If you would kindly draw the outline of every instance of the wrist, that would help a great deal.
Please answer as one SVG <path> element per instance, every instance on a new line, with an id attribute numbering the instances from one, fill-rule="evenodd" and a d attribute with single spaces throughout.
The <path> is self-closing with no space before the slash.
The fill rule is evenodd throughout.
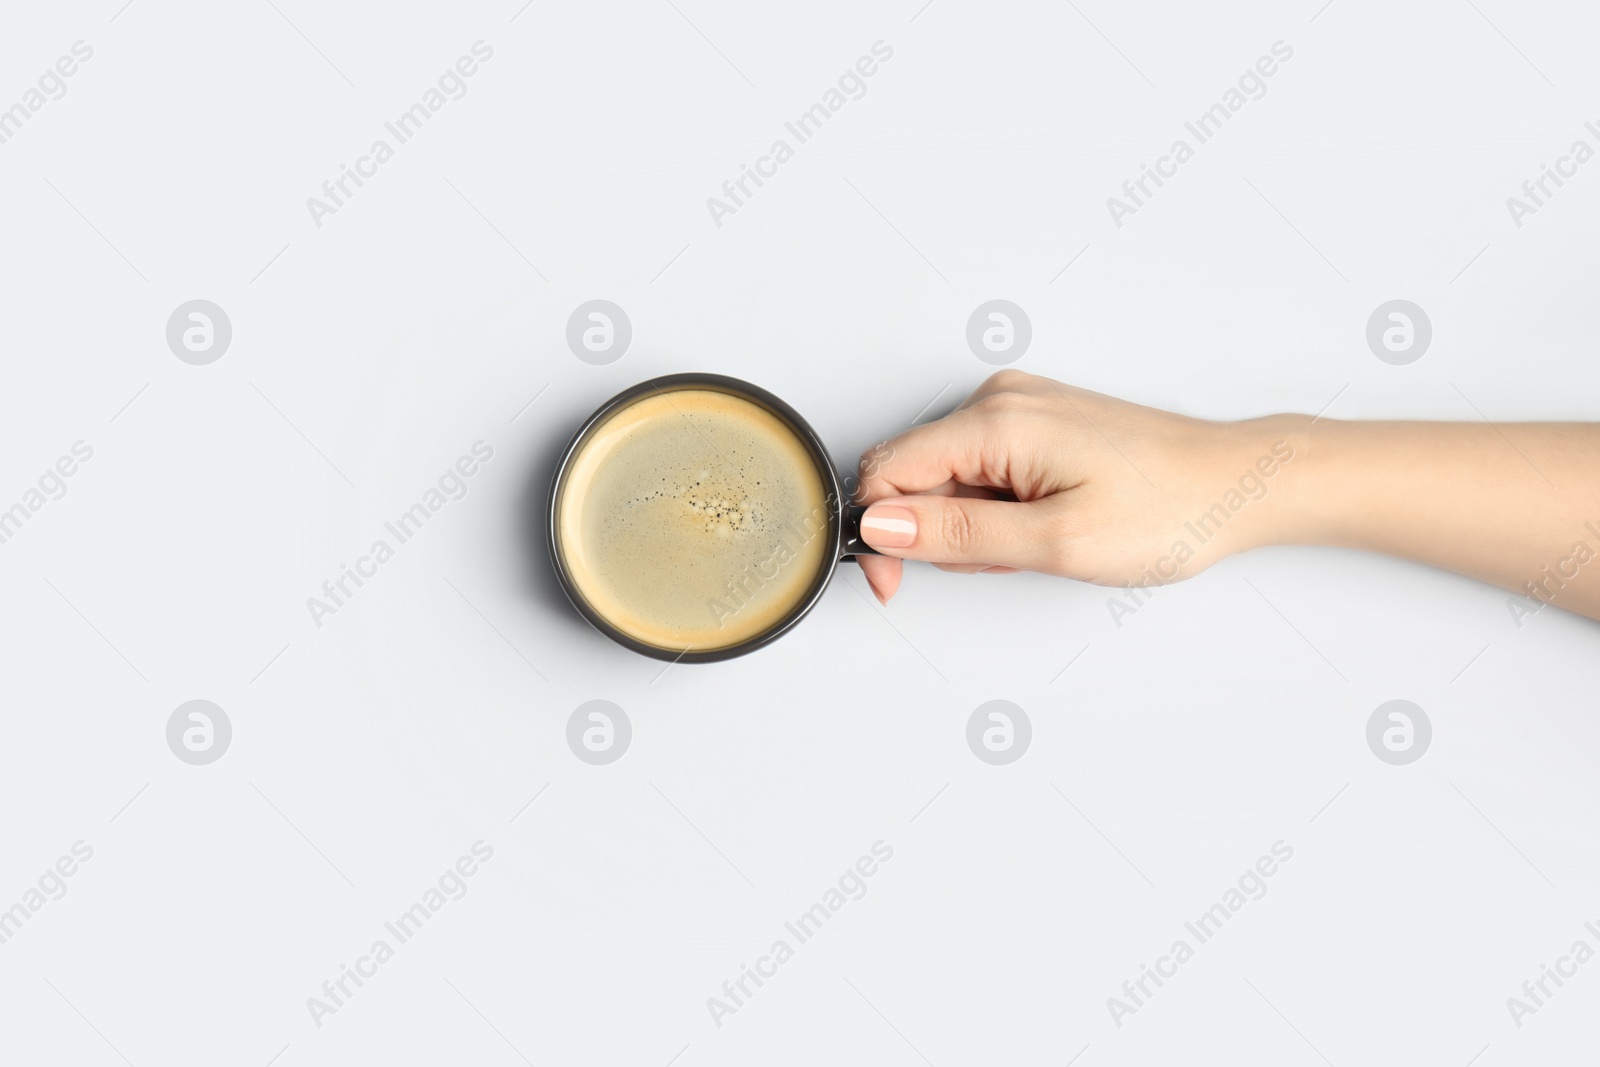
<path id="1" fill-rule="evenodd" d="M 1233 551 L 1301 542 L 1306 512 L 1304 502 L 1309 475 L 1311 416 L 1294 414 L 1278 414 L 1226 424 L 1233 445 L 1227 450 L 1229 470 L 1218 472 L 1238 485 L 1246 500 L 1235 522 L 1239 535 Z"/>

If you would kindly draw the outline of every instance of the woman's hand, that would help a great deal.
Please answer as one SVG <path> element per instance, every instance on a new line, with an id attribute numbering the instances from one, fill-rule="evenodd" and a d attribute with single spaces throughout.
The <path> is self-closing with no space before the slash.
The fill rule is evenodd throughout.
<path id="1" fill-rule="evenodd" d="M 968 573 L 1034 570 L 1106 585 L 1153 585 L 1193 576 L 1225 556 L 1274 540 L 1272 495 L 1285 493 L 1283 471 L 1297 459 L 1301 418 L 1281 417 L 1237 423 L 1211 422 L 1170 414 L 1013 370 L 991 376 L 953 414 L 912 429 L 863 459 L 859 502 L 870 505 L 862 523 L 862 537 L 885 557 L 858 556 L 870 585 L 885 604 L 900 585 L 903 559 L 931 561 L 942 569 Z"/>
<path id="2" fill-rule="evenodd" d="M 885 555 L 857 557 L 874 591 L 885 604 L 901 583 L 903 559 L 931 561 L 943 569 L 971 573 L 1029 569 L 1106 585 L 1154 586 L 1190 577 L 1230 554 L 1275 543 L 1350 547 L 1418 560 L 1512 589 L 1507 605 L 1516 624 L 1548 603 L 1600 619 L 1600 425 L 1588 422 L 1544 423 L 1337 421 L 1291 414 L 1224 424 L 1174 415 L 1015 371 L 994 374 L 949 417 L 914 428 L 862 460 L 863 539 Z"/>

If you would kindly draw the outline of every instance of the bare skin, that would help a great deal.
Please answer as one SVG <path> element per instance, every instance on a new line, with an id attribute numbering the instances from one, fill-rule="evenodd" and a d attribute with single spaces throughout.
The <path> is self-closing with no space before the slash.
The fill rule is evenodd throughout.
<path id="1" fill-rule="evenodd" d="M 1600 620 L 1600 424 L 1362 422 L 1284 415 L 1234 422 L 1212 422 L 1159 411 L 1021 372 L 1006 370 L 990 377 L 954 413 L 904 433 L 863 459 L 859 501 L 868 505 L 862 537 L 885 555 L 858 557 L 869 583 L 884 604 L 897 592 L 907 558 L 964 573 L 1032 570 L 1110 586 L 1165 584 L 1192 577 L 1225 557 L 1257 547 L 1288 544 L 1342 546 L 1402 557 L 1462 573 L 1544 603 Z"/>

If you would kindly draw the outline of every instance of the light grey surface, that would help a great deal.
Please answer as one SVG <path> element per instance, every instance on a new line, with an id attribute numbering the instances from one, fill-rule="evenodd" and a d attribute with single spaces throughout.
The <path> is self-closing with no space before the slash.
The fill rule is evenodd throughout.
<path id="1" fill-rule="evenodd" d="M 749 377 L 802 409 L 842 459 L 953 404 L 993 369 L 967 347 L 968 317 L 992 299 L 1027 310 L 1032 347 L 1012 365 L 1149 404 L 1212 417 L 1327 408 L 1328 417 L 1593 418 L 1600 414 L 1594 261 L 1600 162 L 1589 163 L 1519 228 L 1505 202 L 1600 120 L 1594 10 L 1558 3 L 971 4 L 487 3 L 388 6 L 113 0 L 15 8 L 0 35 L 1 107 L 82 39 L 94 56 L 0 148 L 6 388 L 0 392 L 0 506 L 10 507 L 80 439 L 94 454 L 0 551 L 6 701 L 0 908 L 18 901 L 80 839 L 94 853 L 0 950 L 0 1059 L 21 1063 L 935 1063 L 1551 1064 L 1592 1052 L 1600 963 L 1588 963 L 1519 1028 L 1505 1003 L 1600 921 L 1597 626 L 1548 608 L 1518 628 L 1502 592 L 1406 563 L 1313 549 L 1258 552 L 1155 595 L 1116 626 L 1104 590 L 1038 577 L 972 578 L 915 569 L 887 611 L 848 567 L 806 624 L 767 650 L 725 665 L 668 668 L 610 646 L 559 602 L 528 526 L 555 449 L 588 410 L 641 377 L 697 368 Z M 1105 204 L 1280 39 L 1294 56 L 1120 229 Z M 305 204 L 480 39 L 494 56 L 320 228 Z M 894 57 L 719 228 L 705 205 L 881 39 Z M 1115 1025 L 1107 1005 L 1280 840 L 1294 855 L 1136 1014 Z M 493 857 L 320 1028 L 306 1002 L 357 958 L 481 839 Z M 880 840 L 894 856 L 720 1028 L 706 1006 Z M 1391 366 L 1366 346 L 1368 316 L 1391 299 L 1425 308 L 1433 339 L 1420 361 Z M 1391 766 L 1367 747 L 1368 718 L 1397 698 L 1425 709 L 1433 739 L 1420 761 Z M 968 719 L 991 699 L 1025 709 L 1033 743 L 1017 762 L 991 766 L 968 748 Z M 167 344 L 168 317 L 192 299 L 225 308 L 232 343 L 208 366 L 179 360 Z M 568 317 L 597 298 L 627 309 L 631 347 L 602 367 L 567 350 Z M 623 759 L 595 766 L 567 748 L 569 718 L 596 699 L 624 708 L 633 734 Z M 208 766 L 174 757 L 167 721 L 191 699 L 225 709 L 232 743 Z M 385 531 L 481 440 L 494 456 L 404 545 Z M 395 554 L 319 628 L 306 601 L 383 537 Z"/>

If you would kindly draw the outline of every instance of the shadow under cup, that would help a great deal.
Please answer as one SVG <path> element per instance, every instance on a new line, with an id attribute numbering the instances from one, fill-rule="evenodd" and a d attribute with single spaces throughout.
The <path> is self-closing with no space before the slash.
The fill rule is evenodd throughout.
<path id="1" fill-rule="evenodd" d="M 641 654 L 670 661 L 713 662 L 749 653 L 787 632 L 818 603 L 840 561 L 874 551 L 859 539 L 860 506 L 848 505 L 843 484 L 816 432 L 783 400 L 743 380 L 714 374 L 676 374 L 643 381 L 608 400 L 584 422 L 558 460 L 550 491 L 547 534 L 553 567 L 562 588 L 580 614 L 602 634 Z"/>

